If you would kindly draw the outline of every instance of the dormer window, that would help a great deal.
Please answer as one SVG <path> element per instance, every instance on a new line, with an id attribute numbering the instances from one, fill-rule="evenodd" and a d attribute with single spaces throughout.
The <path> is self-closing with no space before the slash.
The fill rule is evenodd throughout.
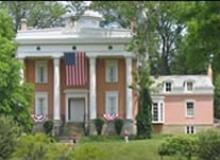
<path id="1" fill-rule="evenodd" d="M 193 90 L 193 81 L 186 81 L 185 84 L 185 91 L 189 91 L 189 92 Z"/>
<path id="2" fill-rule="evenodd" d="M 193 82 L 188 82 L 186 83 L 187 91 L 192 91 L 193 89 Z"/>
<path id="3" fill-rule="evenodd" d="M 165 82 L 165 92 L 171 92 L 172 90 L 172 83 L 170 82 Z"/>

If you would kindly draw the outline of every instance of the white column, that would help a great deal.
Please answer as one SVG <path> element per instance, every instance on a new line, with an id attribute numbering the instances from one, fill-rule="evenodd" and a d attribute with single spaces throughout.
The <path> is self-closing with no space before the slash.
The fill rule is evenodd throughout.
<path id="1" fill-rule="evenodd" d="M 131 57 L 127 57 L 126 60 L 126 119 L 133 119 L 132 104 L 132 89 L 128 87 L 132 84 L 132 59 Z"/>
<path id="2" fill-rule="evenodd" d="M 58 58 L 54 58 L 53 62 L 54 64 L 54 93 L 53 91 L 54 95 L 53 99 L 54 105 L 54 112 L 53 119 L 59 121 L 60 119 L 60 59 Z"/>
<path id="3" fill-rule="evenodd" d="M 24 81 L 24 59 L 19 59 L 20 62 L 22 66 L 21 66 L 20 71 L 21 83 L 20 81 L 21 85 Z"/>
<path id="4" fill-rule="evenodd" d="M 89 73 L 90 77 L 90 98 L 89 96 L 90 104 L 89 102 L 90 106 L 90 120 L 93 119 L 97 118 L 96 117 L 96 106 L 97 108 L 96 103 L 96 61 L 95 57 L 90 57 L 90 62 L 89 60 L 90 68 L 90 75 Z"/>

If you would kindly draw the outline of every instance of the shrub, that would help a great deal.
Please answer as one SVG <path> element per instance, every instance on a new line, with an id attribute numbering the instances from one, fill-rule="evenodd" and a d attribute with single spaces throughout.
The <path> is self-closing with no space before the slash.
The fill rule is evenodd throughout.
<path id="1" fill-rule="evenodd" d="M 48 120 L 44 122 L 43 126 L 44 130 L 47 135 L 52 135 L 53 125 L 53 121 L 52 120 Z"/>
<path id="2" fill-rule="evenodd" d="M 181 156 L 186 158 L 187 160 L 191 160 L 193 155 L 196 155 L 197 151 L 197 139 L 196 137 L 184 136 L 179 136 L 171 138 L 167 139 L 164 143 L 162 143 L 158 150 L 158 154 L 162 157 L 164 156 L 181 155 Z"/>
<path id="3" fill-rule="evenodd" d="M 51 143 L 51 139 L 46 136 L 47 135 L 40 133 L 38 133 L 34 135 L 29 135 L 21 137 L 14 153 L 13 152 L 13 157 L 15 160 L 20 159 L 22 159 L 27 160 L 25 159 L 35 160 L 46 159 L 47 154 L 49 147 L 49 146 Z"/>
<path id="4" fill-rule="evenodd" d="M 10 156 L 14 150 L 17 144 L 17 140 L 20 135 L 20 129 L 16 123 L 10 117 L 0 116 L 0 159 L 4 159 L 5 160 L 9 159 Z"/>
<path id="5" fill-rule="evenodd" d="M 103 126 L 104 125 L 104 121 L 100 118 L 96 118 L 94 121 L 96 129 L 98 135 L 101 135 Z"/>
<path id="6" fill-rule="evenodd" d="M 122 119 L 115 119 L 114 123 L 116 132 L 119 136 L 120 135 L 123 127 L 124 123 Z"/>
<path id="7" fill-rule="evenodd" d="M 202 132 L 198 135 L 199 139 L 198 144 L 198 155 L 199 159 L 204 160 L 216 160 L 220 159 L 220 133 L 216 131 L 211 130 L 207 130 L 209 131 Z"/>
<path id="8" fill-rule="evenodd" d="M 74 160 L 101 160 L 106 159 L 106 153 L 101 150 L 97 147 L 93 146 L 95 145 L 88 144 L 87 145 L 83 145 L 75 149 L 73 153 Z"/>

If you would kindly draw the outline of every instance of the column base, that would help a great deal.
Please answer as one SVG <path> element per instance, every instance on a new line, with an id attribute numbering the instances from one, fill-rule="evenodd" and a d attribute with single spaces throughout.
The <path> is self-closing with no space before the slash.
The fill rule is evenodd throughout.
<path id="1" fill-rule="evenodd" d="M 88 135 L 97 135 L 96 128 L 94 121 L 95 120 L 90 120 L 88 123 Z"/>
<path id="2" fill-rule="evenodd" d="M 137 131 L 135 122 L 136 121 L 132 120 L 126 119 L 128 120 L 124 120 L 124 124 L 122 132 L 123 134 L 125 131 L 125 129 L 128 133 L 128 135 L 136 135 Z"/>
<path id="3" fill-rule="evenodd" d="M 56 120 L 52 121 L 54 122 L 53 132 L 53 136 L 59 136 L 60 134 L 60 128 L 62 124 L 62 121 L 60 120 Z"/>

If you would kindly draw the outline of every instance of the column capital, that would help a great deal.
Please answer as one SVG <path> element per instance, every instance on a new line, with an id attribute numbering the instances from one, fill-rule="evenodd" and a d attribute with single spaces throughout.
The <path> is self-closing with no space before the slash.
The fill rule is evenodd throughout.
<path id="1" fill-rule="evenodd" d="M 54 65 L 59 65 L 60 63 L 60 58 L 58 57 L 54 57 L 53 60 Z"/>

